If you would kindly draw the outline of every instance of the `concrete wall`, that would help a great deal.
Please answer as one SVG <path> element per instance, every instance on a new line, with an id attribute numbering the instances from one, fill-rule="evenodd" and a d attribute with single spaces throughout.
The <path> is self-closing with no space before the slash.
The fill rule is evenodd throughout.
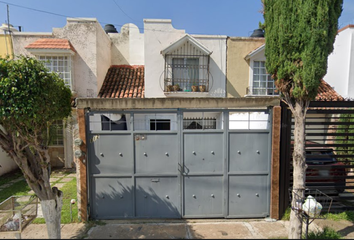
<path id="1" fill-rule="evenodd" d="M 0 176 L 1 176 L 18 168 L 17 164 L 13 161 L 13 159 L 9 157 L 7 153 L 2 149 L 0 147 Z"/>
<path id="2" fill-rule="evenodd" d="M 12 55 L 13 51 L 11 39 L 8 35 L 1 34 L 0 37 L 0 55 L 1 57 L 10 56 Z"/>
<path id="3" fill-rule="evenodd" d="M 248 54 L 259 47 L 265 43 L 265 38 L 237 37 L 232 37 L 227 39 L 227 97 L 244 97 L 246 94 L 246 88 L 250 86 L 250 60 L 246 61 L 245 58 Z"/>
<path id="4" fill-rule="evenodd" d="M 112 47 L 111 51 L 112 59 L 112 65 L 144 65 L 144 34 L 140 32 L 138 27 L 131 23 L 129 23 L 122 26 L 120 32 L 116 33 L 110 33 L 108 34 L 112 42 Z"/>
<path id="5" fill-rule="evenodd" d="M 163 91 L 164 79 L 164 65 L 165 61 L 161 51 L 186 35 L 185 30 L 180 30 L 173 28 L 171 20 L 157 19 L 144 19 L 144 26 L 145 74 L 145 98 L 155 98 L 166 97 Z M 208 94 L 201 96 L 206 97 L 226 97 L 226 36 L 212 35 L 190 35 L 212 52 L 210 62 L 210 70 L 211 76 L 209 84 L 211 88 Z M 186 93 L 178 96 L 182 97 L 195 97 L 198 95 L 194 93 Z"/>
<path id="6" fill-rule="evenodd" d="M 353 36 L 354 32 L 354 25 L 350 25 L 340 30 L 335 40 L 333 52 L 329 55 L 328 60 L 327 74 L 324 76 L 324 80 L 334 88 L 341 96 L 345 97 L 349 97 L 353 98 L 354 96 L 354 40 Z"/>

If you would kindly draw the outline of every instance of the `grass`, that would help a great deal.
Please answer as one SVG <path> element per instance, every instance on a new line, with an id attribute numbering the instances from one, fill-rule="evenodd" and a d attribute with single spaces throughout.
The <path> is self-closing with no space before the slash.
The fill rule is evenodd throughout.
<path id="1" fill-rule="evenodd" d="M 75 202 L 77 202 L 77 187 L 76 178 L 74 178 L 68 182 L 60 189 L 63 193 L 63 203 L 61 215 L 61 223 L 65 224 L 70 223 L 76 223 L 80 222 L 78 218 L 78 212 L 77 203 L 71 204 L 71 199 L 75 199 Z M 31 195 L 36 195 L 27 193 L 31 190 L 26 181 L 24 179 L 7 187 L 0 191 L 0 203 L 12 196 Z M 21 171 L 22 170 L 18 170 L 2 176 L 1 175 L 0 186 L 6 184 L 11 181 L 23 175 Z M 64 176 L 69 175 L 73 171 L 62 169 L 58 169 L 52 171 L 51 177 Z M 32 223 L 40 224 L 45 223 L 44 218 L 36 218 Z M 70 208 L 70 204 L 72 208 L 72 221 L 71 219 Z M 59 179 L 52 183 L 52 186 L 61 180 Z"/>
<path id="2" fill-rule="evenodd" d="M 308 235 L 308 239 L 340 239 L 343 237 L 333 229 L 328 227 L 324 227 L 323 231 L 315 232 L 309 232 Z M 305 236 L 303 236 L 303 239 L 305 239 Z"/>
<path id="3" fill-rule="evenodd" d="M 354 222 L 354 211 L 343 211 L 345 212 L 337 213 L 328 213 L 325 215 L 327 219 L 334 220 L 334 221 L 345 220 L 352 222 Z"/>

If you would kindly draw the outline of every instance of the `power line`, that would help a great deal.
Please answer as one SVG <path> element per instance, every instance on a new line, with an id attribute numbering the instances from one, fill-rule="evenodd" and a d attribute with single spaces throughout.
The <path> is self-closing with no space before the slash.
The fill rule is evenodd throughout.
<path id="1" fill-rule="evenodd" d="M 112 1 L 116 4 L 114 5 L 118 5 L 116 6 L 128 17 L 132 20 L 136 22 L 136 20 L 132 18 L 124 12 L 122 8 L 119 6 L 115 0 Z"/>
<path id="2" fill-rule="evenodd" d="M 34 11 L 44 13 L 61 17 L 77 19 L 79 20 L 84 18 L 82 18 L 69 16 L 61 14 L 51 12 L 43 10 L 27 7 L 21 5 L 9 3 L 5 1 L 2 1 L 0 0 L 0 3 L 6 4 L 12 6 L 25 9 Z M 166 30 L 160 30 L 145 28 L 146 29 L 137 27 L 141 31 L 146 31 L 165 32 L 170 32 L 172 31 Z M 115 26 L 121 27 L 123 26 L 122 24 L 108 23 L 104 22 L 100 22 L 100 24 L 112 24 Z M 116 4 L 122 11 L 125 14 L 123 10 Z M 135 20 L 131 18 L 131 19 L 135 21 Z M 218 36 L 220 35 L 218 34 L 217 34 Z M 116 3 L 114 0 L 113 1 Z M 127 16 L 130 18 L 128 15 Z M 194 33 L 197 34 L 199 33 Z M 199 34 L 201 34 L 200 32 Z"/>

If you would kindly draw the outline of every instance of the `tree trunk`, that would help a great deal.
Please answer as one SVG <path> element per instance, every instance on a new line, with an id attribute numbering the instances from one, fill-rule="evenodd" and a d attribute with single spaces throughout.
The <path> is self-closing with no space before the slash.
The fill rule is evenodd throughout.
<path id="1" fill-rule="evenodd" d="M 43 215 L 45 219 L 47 230 L 49 240 L 50 239 L 60 239 L 61 237 L 61 221 L 62 199 L 62 192 L 58 190 L 55 188 L 53 188 L 53 192 L 55 192 L 55 199 L 45 200 L 41 200 L 41 203 Z"/>
<path id="2" fill-rule="evenodd" d="M 290 216 L 290 224 L 288 236 L 289 239 L 301 239 L 302 233 L 302 218 L 298 211 L 292 209 L 297 208 L 296 200 L 302 200 L 304 196 L 305 184 L 306 173 L 305 150 L 305 117 L 307 108 L 304 104 L 296 102 L 292 112 L 295 120 L 294 137 L 293 165 L 293 183 L 292 200 L 291 204 L 292 208 Z"/>

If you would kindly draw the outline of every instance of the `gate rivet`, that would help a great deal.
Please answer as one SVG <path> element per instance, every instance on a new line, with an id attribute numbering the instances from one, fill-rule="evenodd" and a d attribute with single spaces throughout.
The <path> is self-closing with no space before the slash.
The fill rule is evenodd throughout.
<path id="1" fill-rule="evenodd" d="M 144 153 L 144 156 L 147 156 L 147 153 Z"/>
<path id="2" fill-rule="evenodd" d="M 258 197 L 259 197 L 259 194 L 258 193 L 254 194 Z"/>
<path id="3" fill-rule="evenodd" d="M 214 198 L 214 194 L 210 194 L 212 195 L 210 196 Z"/>
<path id="4" fill-rule="evenodd" d="M 103 156 L 105 154 L 101 153 L 100 152 L 100 156 Z"/>
<path id="5" fill-rule="evenodd" d="M 196 152 L 195 151 L 192 152 L 195 156 Z"/>
<path id="6" fill-rule="evenodd" d="M 239 151 L 236 152 L 239 154 L 241 154 L 241 152 Z"/>
<path id="7" fill-rule="evenodd" d="M 120 196 L 121 200 L 123 197 L 124 196 Z"/>
<path id="8" fill-rule="evenodd" d="M 147 195 L 145 195 L 144 198 L 147 198 Z"/>
<path id="9" fill-rule="evenodd" d="M 256 151 L 259 155 L 260 151 L 259 150 Z"/>
<path id="10" fill-rule="evenodd" d="M 212 152 L 210 153 L 214 155 L 214 151 L 210 151 Z"/>
<path id="11" fill-rule="evenodd" d="M 170 196 L 166 195 L 166 198 L 169 199 L 169 197 Z"/>
<path id="12" fill-rule="evenodd" d="M 123 156 L 123 154 L 121 153 L 119 153 L 119 156 Z"/>
<path id="13" fill-rule="evenodd" d="M 240 195 L 241 194 L 237 193 L 237 196 L 240 197 Z"/>
<path id="14" fill-rule="evenodd" d="M 169 155 L 167 151 L 165 154 L 167 157 Z"/>
<path id="15" fill-rule="evenodd" d="M 195 194 L 194 196 L 193 194 L 193 198 L 196 198 Z"/>

